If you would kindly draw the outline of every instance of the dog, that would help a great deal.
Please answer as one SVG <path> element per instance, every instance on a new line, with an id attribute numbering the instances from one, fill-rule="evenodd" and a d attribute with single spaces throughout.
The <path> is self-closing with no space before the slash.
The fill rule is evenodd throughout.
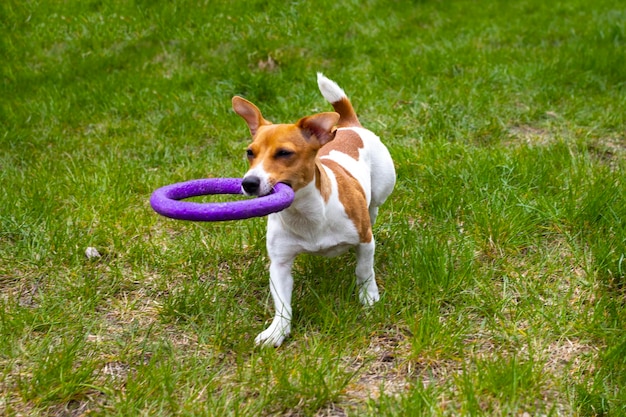
<path id="1" fill-rule="evenodd" d="M 291 270 L 296 256 L 302 252 L 334 257 L 352 248 L 356 249 L 356 273 L 360 302 L 367 307 L 379 300 L 379 293 L 375 278 L 374 265 L 375 240 L 371 231 L 380 207 L 392 192 L 396 179 L 395 167 L 388 149 L 374 133 L 362 127 L 351 103 L 342 88 L 319 72 L 316 79 L 321 93 L 336 111 L 319 113 L 301 118 L 294 124 L 274 124 L 264 118 L 259 109 L 252 103 L 238 96 L 232 97 L 233 110 L 246 121 L 253 140 L 246 150 L 250 168 L 242 179 L 242 193 L 249 196 L 263 196 L 268 194 L 277 183 L 285 183 L 293 189 L 295 196 L 290 207 L 268 216 L 266 245 L 270 261 L 270 289 L 275 309 L 274 321 L 254 339 L 257 345 L 280 346 L 291 331 L 293 278 Z"/>

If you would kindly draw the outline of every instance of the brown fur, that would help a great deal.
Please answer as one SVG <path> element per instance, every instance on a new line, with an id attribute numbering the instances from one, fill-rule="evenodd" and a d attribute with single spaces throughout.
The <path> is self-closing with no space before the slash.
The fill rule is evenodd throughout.
<path id="1" fill-rule="evenodd" d="M 360 183 L 336 161 L 328 159 L 323 159 L 321 163 L 331 169 L 335 175 L 337 182 L 339 198 L 348 216 L 352 221 L 357 229 L 361 242 L 366 243 L 372 241 L 372 232 L 368 208 L 365 193 Z"/>
<path id="2" fill-rule="evenodd" d="M 328 202 L 332 191 L 332 186 L 329 179 L 324 170 L 319 159 L 316 162 L 316 172 L 315 181 L 316 179 L 315 187 L 319 190 L 321 195 L 325 202 Z"/>
<path id="3" fill-rule="evenodd" d="M 352 105 L 348 99 L 345 97 L 338 101 L 332 104 L 334 110 L 341 115 L 338 123 L 338 127 L 361 127 L 361 125 L 354 110 Z"/>
<path id="4" fill-rule="evenodd" d="M 359 160 L 359 149 L 364 147 L 362 139 L 357 133 L 351 130 L 338 130 L 335 135 L 335 139 L 322 147 L 318 152 L 318 156 L 324 156 L 329 154 L 333 149 L 346 154 L 356 160 Z"/>

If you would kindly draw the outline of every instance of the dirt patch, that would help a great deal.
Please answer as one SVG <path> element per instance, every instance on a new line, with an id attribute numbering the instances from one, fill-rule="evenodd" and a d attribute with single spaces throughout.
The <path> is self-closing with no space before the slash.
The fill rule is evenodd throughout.
<path id="1" fill-rule="evenodd" d="M 521 144 L 531 146 L 546 146 L 555 141 L 555 134 L 551 131 L 547 129 L 535 126 L 527 125 L 516 125 L 518 126 L 513 126 L 508 129 L 508 139 L 504 144 L 511 145 L 517 145 Z"/>
<path id="2" fill-rule="evenodd" d="M 347 387 L 346 392 L 349 401 L 361 402 L 368 399 L 377 399 L 382 393 L 393 395 L 403 392 L 407 386 L 407 369 L 405 364 L 410 352 L 410 345 L 404 333 L 399 329 L 391 329 L 373 337 L 369 346 L 359 357 L 347 358 L 345 359 L 352 362 L 348 364 L 348 368 L 357 370 L 358 377 Z"/>
<path id="3" fill-rule="evenodd" d="M 595 157 L 595 159 L 604 164 L 608 165 L 612 171 L 616 171 L 619 167 L 620 163 L 622 163 L 626 157 L 626 136 L 621 137 L 606 137 L 595 139 L 588 145 L 588 149 L 591 155 Z"/>

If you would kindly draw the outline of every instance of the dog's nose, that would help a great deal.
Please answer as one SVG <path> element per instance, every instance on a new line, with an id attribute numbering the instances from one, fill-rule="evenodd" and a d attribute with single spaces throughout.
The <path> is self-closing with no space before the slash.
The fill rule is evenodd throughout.
<path id="1" fill-rule="evenodd" d="M 259 194 L 258 193 L 260 186 L 260 178 L 255 176 L 247 176 L 249 177 L 245 177 L 242 181 L 242 187 L 245 193 L 251 195 Z"/>

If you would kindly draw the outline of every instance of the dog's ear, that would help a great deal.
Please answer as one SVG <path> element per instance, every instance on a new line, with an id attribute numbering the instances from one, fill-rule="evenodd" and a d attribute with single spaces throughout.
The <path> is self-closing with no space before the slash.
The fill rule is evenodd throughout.
<path id="1" fill-rule="evenodd" d="M 340 117 L 339 113 L 333 112 L 324 112 L 302 118 L 296 124 L 303 132 L 308 140 L 311 136 L 315 136 L 321 146 L 322 146 L 334 139 L 336 131 L 335 125 L 336 125 Z"/>
<path id="2" fill-rule="evenodd" d="M 270 125 L 271 122 L 264 119 L 259 109 L 252 103 L 238 96 L 234 96 L 232 99 L 232 104 L 233 110 L 245 120 L 253 137 L 254 137 L 260 126 L 265 125 Z"/>

